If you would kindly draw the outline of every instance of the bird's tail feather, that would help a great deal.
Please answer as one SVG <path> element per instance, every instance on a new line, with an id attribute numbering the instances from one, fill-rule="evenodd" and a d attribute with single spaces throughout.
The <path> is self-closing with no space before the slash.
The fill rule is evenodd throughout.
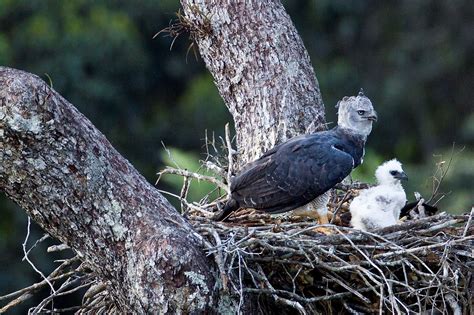
<path id="1" fill-rule="evenodd" d="M 239 208 L 239 204 L 238 203 L 235 199 L 231 198 L 226 202 L 226 203 L 223 209 L 215 215 L 212 219 L 215 221 L 225 221 L 227 218 L 231 213 Z"/>
<path id="2" fill-rule="evenodd" d="M 410 211 L 416 208 L 419 202 L 420 201 L 416 201 L 408 203 L 400 210 L 400 218 L 406 216 L 410 213 Z M 438 210 L 439 209 L 435 206 L 432 206 L 428 204 L 424 203 L 422 203 L 422 205 L 429 216 L 434 215 Z"/>

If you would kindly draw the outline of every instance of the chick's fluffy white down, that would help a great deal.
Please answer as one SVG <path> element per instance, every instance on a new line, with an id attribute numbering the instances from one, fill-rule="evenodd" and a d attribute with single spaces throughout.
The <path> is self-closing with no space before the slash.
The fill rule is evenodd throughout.
<path id="1" fill-rule="evenodd" d="M 380 185 L 362 191 L 359 196 L 354 199 L 350 206 L 350 211 L 352 216 L 351 220 L 351 224 L 354 228 L 364 230 L 369 230 L 386 227 L 392 225 L 397 224 L 399 217 L 401 208 L 406 204 L 406 194 L 399 180 L 390 175 L 390 171 L 397 170 L 395 171 L 403 172 L 401 165 L 397 160 L 392 160 L 380 165 L 375 174 Z"/>

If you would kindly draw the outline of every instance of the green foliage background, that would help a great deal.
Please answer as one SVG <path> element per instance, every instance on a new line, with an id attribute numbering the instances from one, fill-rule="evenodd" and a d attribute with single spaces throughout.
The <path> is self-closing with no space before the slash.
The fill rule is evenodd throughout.
<path id="1" fill-rule="evenodd" d="M 374 103 L 380 118 L 369 140 L 365 163 L 353 174 L 358 180 L 373 181 L 373 171 L 382 161 L 395 157 L 403 162 L 410 179 L 406 189 L 409 197 L 415 190 L 430 196 L 432 179 L 438 161 L 449 160 L 454 142 L 456 152 L 465 147 L 461 153 L 455 155 L 453 164 L 441 188 L 445 192 L 450 192 L 440 203 L 442 209 L 454 212 L 467 211 L 472 204 L 474 169 L 472 165 L 474 136 L 473 90 L 474 20 L 472 4 L 469 0 L 449 1 L 383 1 L 302 0 L 285 1 L 285 5 L 303 39 L 312 59 L 326 106 L 328 121 L 335 121 L 334 105 L 343 95 L 353 95 L 362 87 Z M 196 161 L 203 157 L 203 141 L 205 129 L 222 136 L 225 123 L 231 119 L 202 61 L 186 54 L 189 43 L 185 37 L 178 39 L 170 52 L 171 38 L 152 39 L 153 35 L 166 26 L 179 7 L 178 1 L 46 0 L 40 1 L 0 0 L 0 64 L 33 72 L 47 80 L 51 77 L 54 88 L 77 107 L 108 137 L 116 148 L 125 156 L 153 183 L 156 179 L 156 173 L 167 162 L 161 142 L 166 144 L 186 168 L 193 170 L 199 167 Z M 39 280 L 38 276 L 21 259 L 21 244 L 25 235 L 26 217 L 23 211 L 0 194 L 0 295 Z M 33 250 L 32 258 L 45 273 L 54 267 L 43 254 L 48 243 Z M 163 182 L 162 188 L 178 190 L 182 180 L 168 176 Z M 210 186 L 202 184 L 193 184 L 192 198 L 198 199 Z M 35 226 L 31 240 L 37 239 L 42 232 Z M 15 311 L 24 314 L 24 307 Z"/>

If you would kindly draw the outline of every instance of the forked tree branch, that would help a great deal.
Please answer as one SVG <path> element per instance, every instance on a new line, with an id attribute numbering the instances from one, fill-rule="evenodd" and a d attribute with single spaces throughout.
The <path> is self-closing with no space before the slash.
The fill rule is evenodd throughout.
<path id="1" fill-rule="evenodd" d="M 213 296 L 216 273 L 212 269 L 214 265 L 200 247 L 201 240 L 189 225 L 169 204 L 110 144 L 94 126 L 70 104 L 37 77 L 17 70 L 0 67 L 0 188 L 49 233 L 77 251 L 101 277 L 110 281 L 113 299 L 123 312 L 153 313 L 202 312 L 214 307 L 219 303 Z M 191 32 L 225 102 L 234 118 L 239 152 L 238 164 L 253 160 L 265 150 L 295 135 L 314 130 L 324 124 L 324 110 L 317 81 L 301 39 L 280 1 L 251 2 L 207 0 L 203 1 L 182 0 L 186 20 L 182 21 Z"/>

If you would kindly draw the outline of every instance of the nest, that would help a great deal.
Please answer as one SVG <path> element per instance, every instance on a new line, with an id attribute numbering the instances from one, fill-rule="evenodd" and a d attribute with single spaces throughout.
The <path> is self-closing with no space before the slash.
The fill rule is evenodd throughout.
<path id="1" fill-rule="evenodd" d="M 474 289 L 473 271 L 474 243 L 472 220 L 474 207 L 470 214 L 454 215 L 442 213 L 435 216 L 428 202 L 436 203 L 446 196 L 438 191 L 453 161 L 454 150 L 447 162 L 441 158 L 432 177 L 432 193 L 426 204 L 424 199 L 418 195 L 415 209 L 403 209 L 406 216 L 402 218 L 403 223 L 375 231 L 366 232 L 350 228 L 349 204 L 359 191 L 371 185 L 364 183 L 338 184 L 331 194 L 331 199 L 328 205 L 331 224 L 322 226 L 313 221 L 287 216 L 273 216 L 250 209 L 242 209 L 231 216 L 227 222 L 215 222 L 210 219 L 226 199 L 229 189 L 228 185 L 235 170 L 237 152 L 233 149 L 228 125 L 226 125 L 225 138 L 205 137 L 206 159 L 200 164 L 215 176 L 204 175 L 183 169 L 173 159 L 170 151 L 166 149 L 176 167 L 168 167 L 160 172 L 158 180 L 165 174 L 173 174 L 183 177 L 183 185 L 179 195 L 162 192 L 178 199 L 183 213 L 202 237 L 206 249 L 216 262 L 222 294 L 235 295 L 239 301 L 238 307 L 243 307 L 245 298 L 256 299 L 260 313 L 273 313 L 277 310 L 269 305 L 278 305 L 278 313 L 321 313 L 325 314 L 350 313 L 386 313 L 407 314 L 411 313 L 474 314 L 474 307 L 471 302 Z M 212 199 L 211 193 L 197 202 L 188 202 L 187 197 L 192 180 L 211 182 L 220 197 Z M 320 233 L 322 227 L 331 232 L 327 235 Z"/>
<path id="2" fill-rule="evenodd" d="M 318 230 L 321 226 L 303 219 L 287 217 L 276 218 L 247 209 L 237 213 L 227 222 L 212 222 L 200 211 L 191 211 L 189 217 L 195 229 L 203 236 L 206 249 L 214 258 L 217 264 L 223 291 L 238 295 L 241 306 L 247 297 L 254 295 L 261 303 L 260 308 L 264 311 L 270 298 L 282 306 L 280 311 L 305 313 L 379 313 L 384 312 L 401 314 L 431 312 L 438 311 L 443 314 L 466 314 L 472 310 L 471 300 L 474 283 L 472 279 L 474 238 L 471 223 L 473 213 L 462 215 L 440 214 L 415 220 L 371 232 L 365 232 L 347 227 L 347 206 L 353 196 L 357 194 L 357 190 L 351 189 L 347 191 L 340 190 L 334 193 L 330 205 L 330 212 L 337 213 L 332 220 L 335 224 L 325 225 L 331 234 L 321 234 Z"/>

